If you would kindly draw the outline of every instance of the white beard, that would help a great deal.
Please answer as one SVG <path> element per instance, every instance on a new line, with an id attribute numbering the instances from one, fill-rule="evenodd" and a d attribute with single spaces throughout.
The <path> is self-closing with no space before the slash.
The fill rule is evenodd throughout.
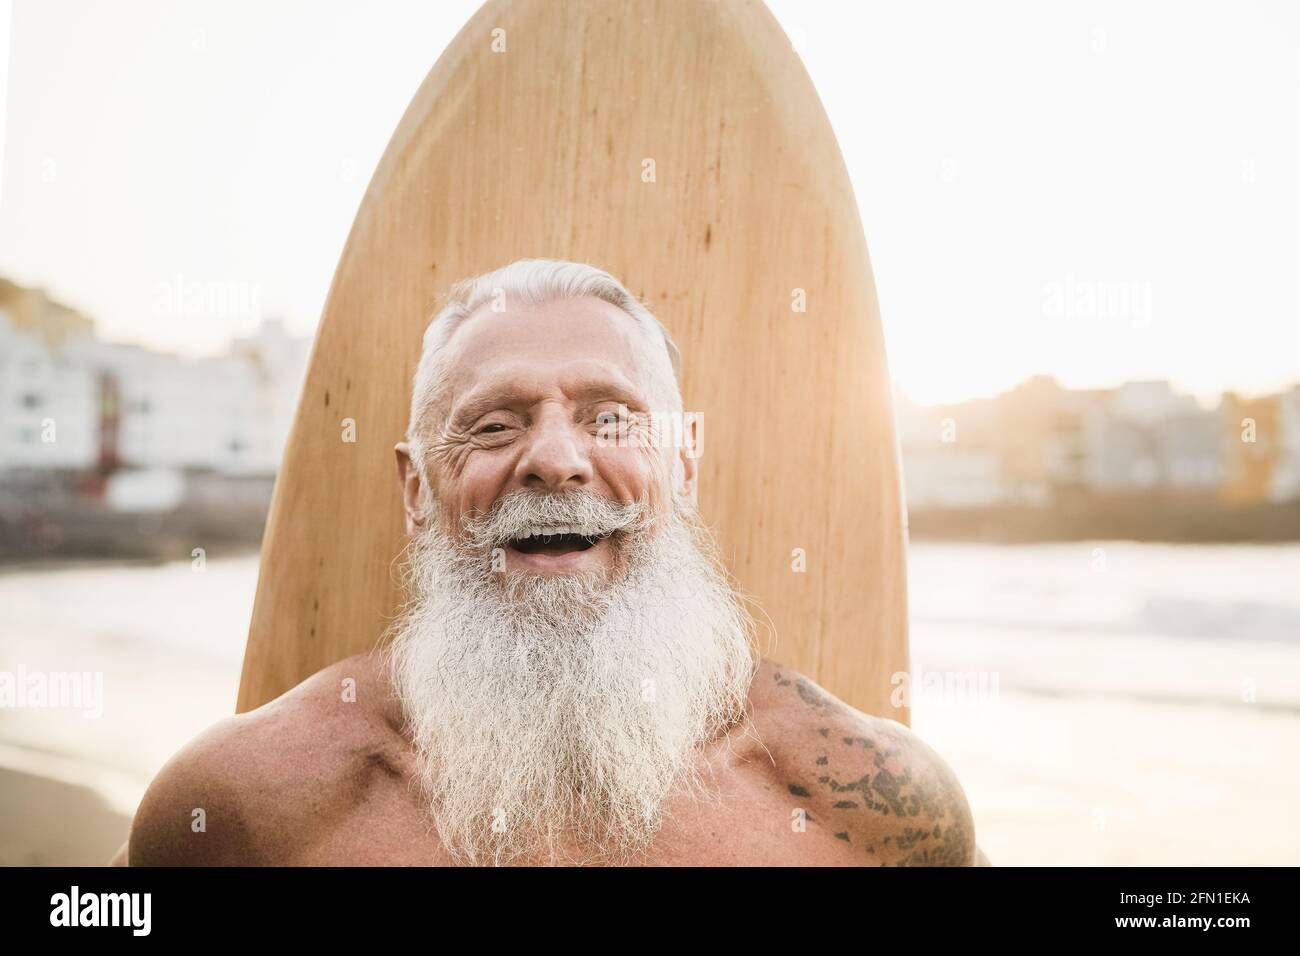
<path id="1" fill-rule="evenodd" d="M 519 491 L 500 500 L 485 519 L 465 522 L 466 535 L 456 540 L 435 526 L 410 542 L 406 604 L 390 644 L 392 678 L 415 746 L 420 780 L 443 847 L 465 862 L 502 864 L 525 853 L 555 861 L 559 842 L 584 848 L 576 862 L 625 861 L 647 847 L 663 821 L 663 804 L 672 791 L 704 792 L 697 768 L 698 749 L 743 719 L 755 665 L 751 619 L 722 569 L 707 530 L 690 503 L 681 498 L 653 532 L 640 504 L 621 506 L 586 491 L 548 496 Z M 604 574 L 543 575 L 492 571 L 492 550 L 528 524 L 585 523 L 618 530 L 610 540 L 621 570 L 607 580 Z"/>

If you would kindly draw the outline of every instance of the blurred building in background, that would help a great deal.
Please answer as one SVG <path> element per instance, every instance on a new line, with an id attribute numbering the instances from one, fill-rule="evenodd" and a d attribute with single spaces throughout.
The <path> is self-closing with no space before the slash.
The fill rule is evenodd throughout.
<path id="1" fill-rule="evenodd" d="M 1278 443 L 1268 496 L 1274 500 L 1285 501 L 1300 498 L 1300 384 L 1276 398 L 1277 408 L 1277 437 Z"/>
<path id="2" fill-rule="evenodd" d="M 0 288 L 0 469 L 97 467 L 206 469 L 222 473 L 272 475 L 276 470 L 294 410 L 310 341 L 289 336 L 279 320 L 264 321 L 253 335 L 235 341 L 226 355 L 195 359 L 97 340 L 91 322 L 33 290 L 21 290 L 9 284 L 10 297 Z"/>
<path id="3" fill-rule="evenodd" d="M 1248 503 L 1266 500 L 1285 501 L 1300 497 L 1300 385 L 1283 394 L 1247 400 L 1231 392 L 1224 395 L 1223 445 L 1227 452 L 1225 481 L 1222 490 L 1224 500 L 1233 503 Z"/>
<path id="4" fill-rule="evenodd" d="M 280 320 L 263 321 L 253 334 L 235 340 L 224 355 L 194 359 L 97 339 L 92 321 L 36 291 L 0 279 L 0 556 L 84 548 L 88 540 L 112 554 L 114 536 L 137 539 L 139 527 L 120 528 L 111 515 L 173 514 L 175 526 L 235 517 L 231 528 L 256 540 L 294 412 L 311 342 L 288 334 Z"/>
<path id="5" fill-rule="evenodd" d="M 946 406 L 920 407 L 900 395 L 896 407 L 911 529 L 924 535 L 1040 539 L 1058 536 L 1216 540 L 1300 538 L 1300 385 L 1283 394 L 1245 399 L 1228 392 L 1214 408 L 1204 408 L 1191 396 L 1179 394 L 1165 381 L 1129 382 L 1112 389 L 1067 390 L 1049 376 L 1030 379 L 995 397 Z"/>

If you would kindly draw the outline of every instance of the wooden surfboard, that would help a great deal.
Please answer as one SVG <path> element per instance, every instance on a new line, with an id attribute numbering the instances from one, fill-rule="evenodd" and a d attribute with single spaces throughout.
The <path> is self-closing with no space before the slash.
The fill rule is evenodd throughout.
<path id="1" fill-rule="evenodd" d="M 804 672 L 858 709 L 908 722 L 908 710 L 890 704 L 891 675 L 908 669 L 904 515 L 890 390 L 873 278 L 852 188 L 838 146 L 809 76 L 774 17 L 758 0 L 494 0 L 485 4 L 449 45 L 415 95 L 368 186 L 330 289 L 269 517 L 238 702 L 241 712 L 273 699 L 322 667 L 378 644 L 399 603 L 398 560 L 405 534 L 392 449 L 405 430 L 410 384 L 425 327 L 453 282 L 526 257 L 585 261 L 613 273 L 669 327 L 682 348 L 685 409 L 703 415 L 700 503 L 740 587 L 755 603 L 766 656 Z"/>

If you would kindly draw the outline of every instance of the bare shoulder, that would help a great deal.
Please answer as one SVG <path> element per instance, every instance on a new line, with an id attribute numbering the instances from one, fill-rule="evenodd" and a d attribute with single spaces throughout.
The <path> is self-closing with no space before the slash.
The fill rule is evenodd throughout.
<path id="1" fill-rule="evenodd" d="M 386 697 L 387 683 L 378 669 L 378 656 L 359 655 L 325 668 L 278 698 L 253 711 L 218 721 L 193 740 L 164 765 L 148 788 L 136 812 L 129 839 L 128 859 L 131 866 L 170 865 L 253 865 L 279 862 L 339 806 L 372 766 L 394 751 Z"/>
<path id="2" fill-rule="evenodd" d="M 967 799 L 953 771 L 938 754 L 902 723 L 857 711 L 798 672 L 764 661 L 757 671 L 751 695 L 753 723 L 774 759 L 774 772 L 791 795 L 806 801 L 809 829 L 818 828 L 844 843 L 851 853 L 861 853 L 863 865 L 977 865 L 977 853 L 973 820 Z"/>

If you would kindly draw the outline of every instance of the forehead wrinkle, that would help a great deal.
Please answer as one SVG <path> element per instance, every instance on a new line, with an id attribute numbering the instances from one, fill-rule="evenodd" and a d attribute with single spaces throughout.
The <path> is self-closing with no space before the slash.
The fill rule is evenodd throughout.
<path id="1" fill-rule="evenodd" d="M 640 373 L 646 361 L 647 334 L 631 316 L 600 298 L 584 297 L 517 305 L 505 313 L 494 313 L 484 304 L 454 327 L 443 348 L 452 357 L 447 360 L 451 367 L 471 368 L 503 357 L 502 352 L 520 353 L 534 350 L 552 355 L 557 333 L 563 338 L 564 326 L 579 327 L 580 341 L 563 357 L 572 363 L 585 362 L 600 354 L 607 355 L 600 361 Z"/>

